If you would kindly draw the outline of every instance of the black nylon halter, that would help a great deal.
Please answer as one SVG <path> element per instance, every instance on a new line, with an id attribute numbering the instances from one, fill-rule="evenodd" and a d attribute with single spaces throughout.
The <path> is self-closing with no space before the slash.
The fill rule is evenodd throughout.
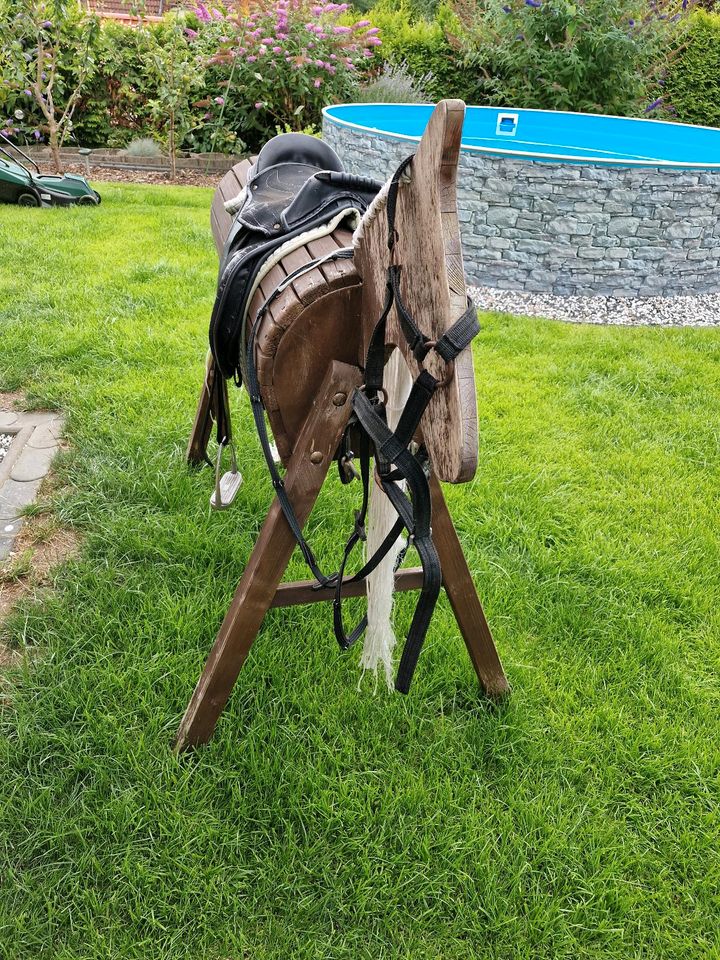
<path id="1" fill-rule="evenodd" d="M 384 307 L 373 331 L 367 352 L 363 387 L 352 394 L 353 428 L 360 431 L 360 474 L 363 492 L 360 510 L 356 511 L 354 529 L 347 542 L 339 570 L 329 575 L 323 573 L 303 533 L 273 457 L 255 365 L 254 344 L 259 325 L 268 307 L 289 282 L 326 260 L 353 256 L 351 247 L 307 263 L 292 273 L 271 294 L 258 311 L 247 346 L 247 385 L 257 431 L 279 504 L 304 558 L 317 582 L 317 589 L 335 589 L 333 608 L 334 633 L 341 647 L 346 650 L 361 637 L 367 625 L 367 615 L 347 634 L 342 617 L 342 584 L 366 579 L 393 547 L 405 529 L 419 556 L 423 572 L 422 587 L 402 652 L 395 685 L 397 690 L 407 694 L 442 584 L 441 564 L 432 538 L 432 513 L 429 483 L 430 462 L 425 447 L 413 450 L 413 436 L 436 389 L 443 383 L 423 368 L 414 382 L 395 431 L 388 428 L 383 388 L 387 320 L 394 305 L 403 335 L 419 364 L 433 349 L 449 366 L 480 330 L 476 311 L 469 297 L 467 310 L 436 343 L 422 333 L 404 303 L 400 289 L 402 266 L 393 262 L 388 268 Z M 374 456 L 378 482 L 399 516 L 377 551 L 350 577 L 345 579 L 345 569 L 356 544 L 364 540 L 369 501 L 371 455 Z M 411 155 L 400 164 L 391 180 L 387 196 L 388 246 L 392 260 L 397 236 L 395 221 L 398 194 L 401 178 L 414 159 Z M 229 420 L 221 403 L 218 419 L 218 438 L 229 431 Z M 406 546 L 396 559 L 396 570 L 405 556 Z M 401 489 L 400 482 L 406 482 L 409 496 Z"/>
<path id="2" fill-rule="evenodd" d="M 436 343 L 422 333 L 403 301 L 400 286 L 402 265 L 392 261 L 387 271 L 385 302 L 368 347 L 363 388 L 354 392 L 352 399 L 353 410 L 367 440 L 363 452 L 367 457 L 371 446 L 374 450 L 376 469 L 381 487 L 398 514 L 398 519 L 378 551 L 351 580 L 363 579 L 389 551 L 404 528 L 419 556 L 423 572 L 422 588 L 402 652 L 395 687 L 404 694 L 408 691 L 442 584 L 441 564 L 432 537 L 432 511 L 429 481 L 430 464 L 424 447 L 413 452 L 411 445 L 421 419 L 436 390 L 443 383 L 423 368 L 415 381 L 394 433 L 388 426 L 384 398 L 385 339 L 387 322 L 391 309 L 395 307 L 402 332 L 415 358 L 421 363 L 432 348 L 449 365 L 480 331 L 476 312 L 470 299 L 466 311 Z M 397 201 L 401 179 L 413 160 L 411 155 L 399 165 L 390 182 L 387 201 L 388 235 L 387 246 L 393 261 L 398 236 L 395 224 Z M 341 583 L 339 579 L 336 588 L 334 624 L 336 635 L 342 646 L 348 646 L 362 634 L 362 622 L 348 637 L 342 628 Z M 348 542 L 342 570 L 359 528 L 364 529 L 368 501 L 366 479 L 370 472 L 362 458 L 361 462 L 364 485 L 363 505 L 356 521 L 356 531 Z M 400 481 L 406 482 L 410 497 L 401 488 Z"/>

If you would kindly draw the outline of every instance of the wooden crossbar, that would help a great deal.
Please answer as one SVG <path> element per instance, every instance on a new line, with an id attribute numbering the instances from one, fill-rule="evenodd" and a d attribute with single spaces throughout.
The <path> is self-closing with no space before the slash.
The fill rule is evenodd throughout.
<path id="1" fill-rule="evenodd" d="M 305 580 L 280 584 L 271 603 L 271 608 L 279 608 L 302 604 L 308 604 L 333 600 L 335 596 L 334 588 L 319 588 L 315 580 Z M 398 570 L 395 574 L 394 588 L 395 592 L 402 592 L 421 589 L 423 577 L 421 567 Z M 366 591 L 366 580 L 361 580 L 352 583 L 349 578 L 343 584 L 340 595 L 344 598 L 365 596 Z"/>

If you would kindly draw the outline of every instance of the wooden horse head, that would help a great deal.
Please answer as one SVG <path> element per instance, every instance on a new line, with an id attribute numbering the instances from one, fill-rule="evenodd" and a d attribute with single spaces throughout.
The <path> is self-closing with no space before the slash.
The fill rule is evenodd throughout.
<path id="1" fill-rule="evenodd" d="M 402 265 L 401 286 L 402 298 L 421 331 L 433 341 L 437 341 L 468 308 L 456 203 L 456 179 L 465 106 L 461 100 L 440 101 L 432 115 L 408 171 L 400 183 L 395 216 L 396 240 L 393 256 Z M 471 349 L 469 345 L 460 353 L 448 371 L 440 357 L 431 352 L 424 363 L 431 374 L 447 382 L 436 391 L 421 422 L 423 438 L 438 478 L 455 483 L 471 480 L 477 467 L 477 410 Z M 389 188 L 387 183 L 367 212 L 354 237 L 355 265 L 362 279 L 363 358 L 373 326 L 382 312 L 391 253 L 388 247 L 388 216 L 387 203 Z M 414 378 L 421 370 L 401 331 L 394 307 L 388 323 L 387 344 L 401 350 Z"/>

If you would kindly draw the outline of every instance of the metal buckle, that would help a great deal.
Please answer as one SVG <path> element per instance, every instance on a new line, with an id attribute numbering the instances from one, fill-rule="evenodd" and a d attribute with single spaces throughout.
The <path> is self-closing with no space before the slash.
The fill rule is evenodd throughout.
<path id="1" fill-rule="evenodd" d="M 437 387 L 444 387 L 453 379 L 455 367 L 454 364 L 454 359 L 449 361 L 444 361 L 446 365 L 446 372 L 444 377 L 437 381 Z M 421 370 L 425 370 L 424 361 L 428 353 L 437 346 L 437 340 L 427 340 L 425 343 L 426 350 L 423 359 L 417 361 Z"/>
<path id="2" fill-rule="evenodd" d="M 382 401 L 379 400 L 377 396 L 372 399 L 368 398 L 371 403 L 377 404 L 381 402 L 383 406 L 386 406 L 388 401 L 388 394 L 387 390 L 383 387 L 376 388 L 378 393 L 382 394 Z M 367 393 L 367 384 L 363 384 L 357 389 L 361 393 Z"/>
<path id="3" fill-rule="evenodd" d="M 359 478 L 359 474 L 353 463 L 354 456 L 351 450 L 350 452 L 340 457 L 339 464 L 341 470 L 344 476 L 344 482 L 349 483 Z"/>

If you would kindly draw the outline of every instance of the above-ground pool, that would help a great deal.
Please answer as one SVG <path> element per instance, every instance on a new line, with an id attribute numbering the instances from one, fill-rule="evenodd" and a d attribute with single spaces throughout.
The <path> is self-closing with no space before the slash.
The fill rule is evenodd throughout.
<path id="1" fill-rule="evenodd" d="M 646 120 L 547 111 L 467 107 L 458 178 L 458 206 L 468 281 L 474 284 L 511 290 L 579 296 L 602 295 L 616 297 L 695 295 L 720 292 L 720 129 Z M 324 109 L 323 136 L 353 172 L 386 179 L 400 160 L 413 151 L 434 107 L 403 104 L 348 104 Z"/>

